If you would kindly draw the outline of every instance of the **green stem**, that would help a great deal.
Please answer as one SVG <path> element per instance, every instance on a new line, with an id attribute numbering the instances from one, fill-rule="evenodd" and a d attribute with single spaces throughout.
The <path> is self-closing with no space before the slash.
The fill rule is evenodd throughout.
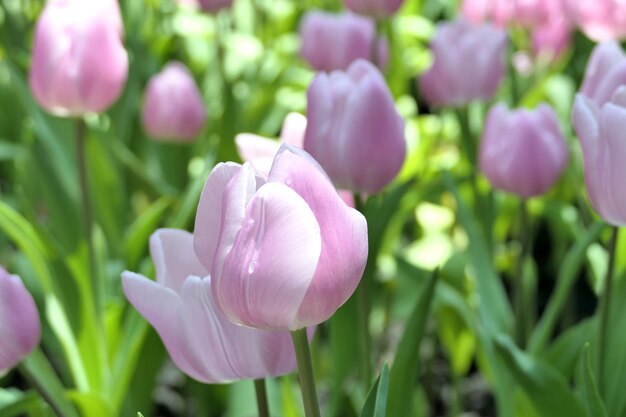
<path id="1" fill-rule="evenodd" d="M 599 340 L 598 344 L 599 348 L 598 385 L 601 393 L 603 390 L 603 381 L 606 362 L 608 325 L 610 312 L 610 305 L 613 279 L 615 262 L 617 241 L 619 232 L 619 227 L 613 226 L 609 246 L 609 258 L 607 268 L 607 272 L 600 306 L 601 310 L 599 336 Z"/>
<path id="2" fill-rule="evenodd" d="M 270 417 L 267 395 L 266 388 L 265 379 L 255 379 L 254 384 L 256 396 L 258 412 L 259 417 Z"/>
<path id="3" fill-rule="evenodd" d="M 41 382 L 31 371 L 24 363 L 21 363 L 17 369 L 24 377 L 35 389 L 41 396 L 46 403 L 51 407 L 55 414 L 59 417 L 68 417 L 63 410 L 63 407 L 58 404 L 56 400 L 54 395 L 47 389 L 46 385 Z"/>
<path id="4" fill-rule="evenodd" d="M 93 298 L 96 312 L 100 316 L 102 312 L 103 302 L 103 284 L 99 276 L 96 263 L 96 256 L 93 241 L 93 216 L 89 192 L 88 177 L 85 146 L 87 137 L 86 132 L 86 126 L 82 118 L 75 119 L 76 153 L 78 168 L 80 191 L 81 204 L 82 208 L 84 236 L 87 244 L 89 268 Z"/>
<path id="5" fill-rule="evenodd" d="M 515 328 L 516 332 L 516 340 L 519 347 L 524 348 L 526 342 L 527 316 L 526 306 L 524 293 L 525 288 L 524 281 L 524 269 L 526 259 L 530 253 L 530 224 L 526 202 L 525 198 L 520 200 L 519 215 L 520 219 L 519 226 L 519 241 L 521 245 L 521 251 L 518 259 L 517 268 L 514 284 L 514 292 L 515 314 L 516 324 Z"/>
<path id="6" fill-rule="evenodd" d="M 296 355 L 299 375 L 299 379 L 303 400 L 306 417 L 320 417 L 321 415 L 317 398 L 310 351 L 308 338 L 306 328 L 302 328 L 291 333 Z"/>

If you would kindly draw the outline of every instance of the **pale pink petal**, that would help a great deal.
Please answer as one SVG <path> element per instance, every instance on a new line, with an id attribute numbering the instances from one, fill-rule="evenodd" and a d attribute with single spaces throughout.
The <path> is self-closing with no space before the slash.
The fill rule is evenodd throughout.
<path id="1" fill-rule="evenodd" d="M 156 271 L 157 282 L 164 286 L 173 290 L 178 293 L 186 278 L 191 275 L 202 276 L 208 275 L 208 271 L 199 261 L 194 251 L 193 244 L 193 235 L 189 232 L 177 229 L 160 229 L 153 233 L 150 239 L 150 251 L 152 256 Z"/>

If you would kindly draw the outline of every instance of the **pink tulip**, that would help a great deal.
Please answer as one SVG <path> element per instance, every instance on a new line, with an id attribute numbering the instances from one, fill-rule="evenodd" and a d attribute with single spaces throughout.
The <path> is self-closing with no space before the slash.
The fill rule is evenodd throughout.
<path id="1" fill-rule="evenodd" d="M 621 0 L 568 0 L 571 15 L 585 34 L 591 39 L 596 41 L 600 41 L 624 39 L 626 36 L 626 4 Z"/>
<path id="2" fill-rule="evenodd" d="M 610 41 L 597 45 L 594 49 L 588 62 L 580 93 L 584 95 L 599 107 L 609 101 L 617 88 L 621 85 L 626 84 L 626 56 L 618 43 Z"/>
<path id="3" fill-rule="evenodd" d="M 504 104 L 498 104 L 489 113 L 480 148 L 480 168 L 494 187 L 516 194 L 524 199 L 545 193 L 557 180 L 567 165 L 568 157 L 568 150 L 566 142 L 559 128 L 557 117 L 552 109 L 544 104 L 533 110 L 508 110 Z"/>
<path id="4" fill-rule="evenodd" d="M 185 65 L 179 62 L 171 62 L 161 72 L 150 79 L 147 88 L 142 115 L 144 128 L 149 135 L 156 139 L 166 141 L 192 141 L 202 130 L 206 120 L 206 113 L 202 97 L 191 74 Z"/>
<path id="5" fill-rule="evenodd" d="M 543 56 L 554 59 L 560 57 L 570 45 L 572 36 L 572 28 L 570 23 L 565 18 L 555 17 L 550 19 L 545 23 L 537 27 L 532 34 L 533 49 L 536 55 Z"/>
<path id="6" fill-rule="evenodd" d="M 232 6 L 233 0 L 196 0 L 200 5 L 201 9 L 206 12 L 212 13 L 224 8 L 229 8 Z"/>
<path id="7" fill-rule="evenodd" d="M 150 249 L 155 265 L 157 281 L 153 281 L 143 276 L 127 271 L 122 274 L 124 292 L 131 303 L 158 332 L 175 364 L 184 372 L 195 379 L 207 383 L 222 383 L 243 379 L 255 379 L 281 375 L 292 372 L 296 367 L 295 355 L 289 333 L 250 329 L 232 324 L 218 308 L 210 290 L 211 280 L 207 270 L 196 257 L 193 248 L 193 236 L 185 231 L 173 229 L 162 229 L 155 232 L 150 239 Z"/>
<path id="8" fill-rule="evenodd" d="M 93 112 L 101 112 L 107 110 L 119 97 L 126 81 L 128 66 L 128 58 L 122 43 L 122 27 L 119 6 L 115 0 L 49 0 L 36 24 L 32 61 L 29 80 L 31 89 L 35 98 L 41 106 L 51 113 L 62 116 L 78 116 Z"/>
<path id="9" fill-rule="evenodd" d="M 405 158 L 406 149 L 403 120 L 396 110 L 393 98 L 379 70 L 367 61 L 359 60 L 352 64 L 346 72 L 318 73 L 307 92 L 308 104 L 307 115 L 309 120 L 305 134 L 304 147 L 324 168 L 337 187 L 369 194 L 377 193 L 396 177 L 402 166 Z"/>
<path id="10" fill-rule="evenodd" d="M 434 62 L 430 69 L 421 76 L 419 83 L 425 99 L 432 105 L 462 106 L 473 100 L 488 100 L 495 94 L 502 80 L 505 70 L 505 65 L 507 38 L 504 31 L 487 24 L 479 26 L 471 25 L 462 20 L 440 24 L 431 43 L 434 58 Z"/>
<path id="11" fill-rule="evenodd" d="M 396 13 L 403 4 L 404 0 L 344 0 L 345 7 L 356 13 L 369 16 L 380 19 L 389 17 Z"/>
<path id="12" fill-rule="evenodd" d="M 578 94 L 575 101 L 572 118 L 575 131 L 581 142 L 584 160 L 584 169 L 587 192 L 592 205 L 601 217 L 610 224 L 618 226 L 626 226 L 626 194 L 624 190 L 624 180 L 626 176 L 626 138 L 624 134 L 624 127 L 626 123 L 626 86 L 620 86 L 614 93 L 610 101 L 600 106 L 583 94 Z"/>
<path id="13" fill-rule="evenodd" d="M 367 256 L 367 225 L 363 216 L 342 201 L 322 169 L 305 151 L 283 144 L 275 158 L 267 181 L 256 175 L 250 164 L 221 163 L 216 166 L 209 177 L 203 191 L 197 213 L 194 237 L 194 248 L 199 260 L 211 271 L 213 298 L 231 321 L 250 327 L 279 330 L 294 330 L 318 324 L 328 319 L 354 292 L 363 273 Z"/>
<path id="14" fill-rule="evenodd" d="M 37 308 L 32 297 L 18 276 L 10 274 L 0 266 L 0 374 L 14 367 L 34 350 L 39 343 L 41 336 L 40 320 Z"/>
<path id="15" fill-rule="evenodd" d="M 350 13 L 336 14 L 318 11 L 310 11 L 303 17 L 300 27 L 301 45 L 300 56 L 309 63 L 314 70 L 321 71 L 344 70 L 353 62 L 358 59 L 372 60 L 373 51 L 376 50 L 376 60 L 381 68 L 385 68 L 388 58 L 388 49 L 386 41 L 382 39 L 377 40 L 374 48 L 374 42 L 376 38 L 376 30 L 374 22 L 370 19 Z"/>
<path id="16" fill-rule="evenodd" d="M 528 28 L 532 28 L 544 25 L 554 16 L 559 15 L 563 15 L 564 0 L 464 0 L 462 6 L 462 15 L 469 21 L 473 23 L 483 23 L 490 20 L 496 26 L 502 27 L 513 24 Z"/>

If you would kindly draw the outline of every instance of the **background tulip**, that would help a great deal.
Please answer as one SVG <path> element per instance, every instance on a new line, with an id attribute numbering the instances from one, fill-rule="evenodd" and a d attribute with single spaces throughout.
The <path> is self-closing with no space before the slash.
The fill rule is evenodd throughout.
<path id="1" fill-rule="evenodd" d="M 573 122 L 576 133 L 581 142 L 584 159 L 585 180 L 590 201 L 593 207 L 603 219 L 613 225 L 620 226 L 626 225 L 626 194 L 624 190 L 624 180 L 626 176 L 626 136 L 623 131 L 626 123 L 626 87 L 622 86 L 614 94 L 612 100 L 600 107 L 582 94 L 578 94 L 575 101 L 573 112 Z"/>
<path id="2" fill-rule="evenodd" d="M 592 1 L 584 0 L 568 0 L 569 12 L 580 28 L 591 40 L 600 41 L 623 39 L 626 35 L 626 8 L 622 0 L 596 0 Z"/>
<path id="3" fill-rule="evenodd" d="M 360 60 L 351 65 L 346 72 L 318 73 L 309 88 L 307 94 L 308 103 L 307 108 L 308 123 L 305 135 L 304 148 L 322 165 L 333 181 L 338 187 L 366 193 L 376 193 L 393 180 L 400 170 L 405 159 L 406 147 L 404 135 L 404 123 L 397 111 L 391 94 L 379 70 L 366 61 Z"/>
<path id="4" fill-rule="evenodd" d="M 419 82 L 421 90 L 426 100 L 433 105 L 444 105 L 457 106 L 464 105 L 473 100 L 486 100 L 492 98 L 499 86 L 505 71 L 505 60 L 507 40 L 505 32 L 488 24 L 477 26 L 472 25 L 462 20 L 452 22 L 439 25 L 431 44 L 434 60 L 432 67 L 422 75 Z"/>
<path id="5" fill-rule="evenodd" d="M 480 167 L 494 187 L 516 194 L 521 197 L 526 198 L 545 193 L 557 180 L 566 166 L 568 159 L 568 151 L 566 142 L 559 128 L 555 113 L 550 107 L 544 104 L 533 110 L 508 110 L 502 103 L 490 110 L 480 148 Z"/>
<path id="6" fill-rule="evenodd" d="M 145 96 L 142 117 L 144 128 L 149 135 L 156 139 L 174 141 L 189 141 L 195 138 L 203 129 L 206 119 L 206 113 L 201 94 L 191 74 L 185 65 L 179 62 L 171 62 L 160 73 L 152 77 L 148 84 Z"/>
<path id="7" fill-rule="evenodd" d="M 10 275 L 4 268 L 0 267 L 0 374 L 16 365 L 33 351 L 39 343 L 41 332 L 38 310 L 32 297 L 18 276 Z"/>
<path id="8" fill-rule="evenodd" d="M 301 57 L 309 63 L 313 69 L 320 71 L 342 70 L 347 68 L 351 63 L 358 59 L 372 60 L 373 50 L 377 53 L 376 60 L 380 67 L 385 67 L 388 56 L 386 40 L 378 40 L 374 48 L 374 42 L 376 38 L 376 30 L 374 22 L 370 19 L 350 13 L 336 14 L 318 11 L 311 11 L 306 13 L 302 20 L 300 27 L 301 46 L 300 51 Z"/>
<path id="9" fill-rule="evenodd" d="M 501 27 L 509 24 L 514 23 L 523 27 L 535 27 L 546 23 L 554 9 L 558 8 L 561 12 L 563 0 L 464 0 L 461 9 L 463 16 L 469 21 L 476 23 L 482 23 L 486 21 L 490 21 L 494 24 Z"/>
<path id="10" fill-rule="evenodd" d="M 122 274 L 124 291 L 130 302 L 150 323 L 160 335 L 173 361 L 183 372 L 200 381 L 208 383 L 222 383 L 242 379 L 254 379 L 281 375 L 293 371 L 297 366 L 289 332 L 274 332 L 245 328 L 231 323 L 217 307 L 210 292 L 211 280 L 207 271 L 197 259 L 193 250 L 193 237 L 189 232 L 173 229 L 162 229 L 155 232 L 150 239 L 150 247 L 157 275 L 157 282 L 128 271 Z"/>
<path id="11" fill-rule="evenodd" d="M 344 0 L 345 7 L 356 13 L 371 16 L 379 19 L 388 17 L 394 14 L 403 4 L 404 0 Z"/>
<path id="12" fill-rule="evenodd" d="M 127 55 L 122 43 L 122 33 L 121 18 L 117 2 L 113 0 L 98 0 L 86 2 L 79 0 L 51 0 L 46 5 L 36 24 L 32 61 L 29 80 L 31 89 L 35 98 L 42 107 L 54 114 L 65 116 L 76 116 L 91 112 L 102 112 L 112 105 L 121 94 L 127 77 L 128 63 Z"/>
<path id="13" fill-rule="evenodd" d="M 613 94 L 618 87 L 626 84 L 626 56 L 620 45 L 616 42 L 609 41 L 598 45 L 594 49 L 588 63 L 580 92 L 597 105 L 601 106 L 610 100 Z"/>
<path id="14" fill-rule="evenodd" d="M 219 10 L 224 8 L 228 8 L 232 6 L 233 0 L 196 0 L 200 5 L 201 9 L 206 12 L 215 12 Z"/>
<path id="15" fill-rule="evenodd" d="M 572 28 L 570 22 L 563 18 L 556 17 L 535 28 L 532 34 L 533 49 L 536 55 L 545 56 L 552 58 L 559 58 L 569 46 L 571 42 L 572 34 Z"/>
<path id="16" fill-rule="evenodd" d="M 328 319 L 354 292 L 363 273 L 367 256 L 367 225 L 363 216 L 342 201 L 322 169 L 307 153 L 284 144 L 273 162 L 267 182 L 257 176 L 249 164 L 240 165 L 232 163 L 217 165 L 209 176 L 203 191 L 197 213 L 194 240 L 196 254 L 205 267 L 211 269 L 213 296 L 218 305 L 232 321 L 249 327 L 284 330 L 295 330 L 320 323 Z"/>

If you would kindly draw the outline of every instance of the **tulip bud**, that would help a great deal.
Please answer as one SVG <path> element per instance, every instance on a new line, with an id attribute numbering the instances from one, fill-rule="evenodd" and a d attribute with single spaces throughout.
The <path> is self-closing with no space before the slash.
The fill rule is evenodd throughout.
<path id="1" fill-rule="evenodd" d="M 543 56 L 553 59 L 560 57 L 569 46 L 571 42 L 572 29 L 570 23 L 566 20 L 561 18 L 555 17 L 544 24 L 536 28 L 532 34 L 533 48 L 536 55 Z"/>
<path id="2" fill-rule="evenodd" d="M 171 62 L 162 71 L 150 79 L 146 91 L 142 116 L 144 128 L 149 135 L 157 140 L 168 141 L 191 141 L 202 131 L 206 118 L 206 113 L 202 97 L 191 74 L 185 65 L 179 62 Z"/>
<path id="3" fill-rule="evenodd" d="M 369 16 L 380 19 L 389 17 L 399 10 L 405 0 L 344 0 L 345 7 L 356 13 Z"/>
<path id="4" fill-rule="evenodd" d="M 626 195 L 623 184 L 626 177 L 626 137 L 624 133 L 624 127 L 626 123 L 626 86 L 621 86 L 615 92 L 610 102 L 606 103 L 600 107 L 586 96 L 579 93 L 576 97 L 572 118 L 575 131 L 581 142 L 584 160 L 585 181 L 588 195 L 593 207 L 604 220 L 613 225 L 618 226 L 626 226 Z"/>
<path id="5" fill-rule="evenodd" d="M 226 8 L 230 8 L 232 4 L 233 0 L 197 0 L 200 4 L 201 9 L 206 12 L 211 13 L 216 12 L 221 9 Z"/>
<path id="6" fill-rule="evenodd" d="M 364 59 L 372 61 L 372 56 L 375 51 L 377 64 L 383 69 L 386 65 L 388 58 L 388 48 L 385 39 L 376 40 L 376 31 L 374 22 L 370 19 L 350 13 L 336 14 L 318 11 L 310 11 L 304 16 L 300 28 L 301 43 L 300 56 L 310 64 L 312 68 L 318 71 L 344 70 L 353 62 L 358 59 Z"/>
<path id="7" fill-rule="evenodd" d="M 550 107 L 544 104 L 533 110 L 525 109 L 510 111 L 502 103 L 490 109 L 480 148 L 480 168 L 494 187 L 516 194 L 522 198 L 526 198 L 542 194 L 548 191 L 559 177 L 566 166 L 568 159 L 568 150 L 566 142 L 559 128 L 556 115 Z"/>
<path id="8" fill-rule="evenodd" d="M 588 62 L 580 92 L 593 102 L 599 107 L 608 102 L 617 88 L 622 85 L 626 85 L 626 56 L 620 45 L 616 42 L 610 41 L 597 45 L 594 49 Z"/>
<path id="9" fill-rule="evenodd" d="M 429 70 L 420 77 L 420 87 L 426 100 L 432 105 L 462 106 L 473 100 L 488 100 L 494 95 L 499 86 L 505 71 L 505 65 L 507 38 L 505 32 L 490 25 L 473 26 L 462 20 L 440 24 L 431 43 L 434 60 L 433 64 Z"/>
<path id="10" fill-rule="evenodd" d="M 38 310 L 32 297 L 18 276 L 10 274 L 0 266 L 0 374 L 12 368 L 32 352 L 39 343 L 41 332 Z"/>
<path id="11" fill-rule="evenodd" d="M 626 36 L 626 8 L 622 0 L 596 0 L 592 1 L 576 0 L 570 0 L 569 3 L 571 15 L 582 31 L 591 39 L 595 41 L 602 41 L 624 39 Z"/>
<path id="12" fill-rule="evenodd" d="M 277 376 L 292 372 L 296 367 L 295 352 L 288 332 L 274 332 L 245 328 L 231 323 L 216 305 L 211 292 L 211 277 L 196 257 L 193 250 L 193 236 L 186 231 L 171 229 L 162 229 L 155 232 L 150 238 L 150 249 L 156 269 L 157 281 L 153 281 L 143 276 L 127 271 L 122 274 L 123 286 L 126 296 L 133 305 L 158 332 L 174 363 L 185 373 L 195 379 L 207 383 L 224 383 L 242 379 L 253 379 Z"/>
<path id="13" fill-rule="evenodd" d="M 211 270 L 213 298 L 232 322 L 255 328 L 282 330 L 294 330 L 318 324 L 328 319 L 354 292 L 362 276 L 367 258 L 367 225 L 364 217 L 343 202 L 322 169 L 306 152 L 283 144 L 275 158 L 267 181 L 257 176 L 249 164 L 218 164 L 210 174 L 201 196 L 195 223 L 194 246 L 196 254 L 203 265 Z"/>
<path id="14" fill-rule="evenodd" d="M 50 0 L 36 23 L 32 61 L 29 80 L 34 97 L 41 106 L 51 113 L 62 116 L 79 116 L 87 113 L 105 111 L 115 102 L 122 92 L 127 77 L 128 59 L 122 43 L 122 30 L 119 6 L 115 0 Z"/>
<path id="15" fill-rule="evenodd" d="M 308 123 L 305 135 L 304 147 L 324 168 L 332 180 L 338 187 L 369 194 L 378 192 L 396 177 L 402 166 L 405 158 L 406 148 L 404 133 L 404 123 L 397 111 L 391 94 L 379 70 L 366 61 L 360 60 L 352 64 L 346 72 L 318 73 L 307 92 L 308 104 L 307 114 Z"/>

